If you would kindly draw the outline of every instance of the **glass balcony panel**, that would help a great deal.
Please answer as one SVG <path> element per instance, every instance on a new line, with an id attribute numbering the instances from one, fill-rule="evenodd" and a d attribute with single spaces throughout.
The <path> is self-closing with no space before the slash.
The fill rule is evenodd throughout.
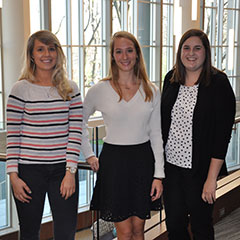
<path id="1" fill-rule="evenodd" d="M 239 149 L 240 132 L 240 128 L 239 123 L 234 125 L 232 133 L 232 137 L 229 145 L 227 154 L 226 159 L 226 160 L 228 171 L 231 171 L 240 167 L 240 162 L 239 153 L 240 147 Z"/>
<path id="2" fill-rule="evenodd" d="M 4 162 L 0 162 L 0 229 L 7 227 L 9 225 L 8 220 L 9 219 L 8 212 L 8 208 L 7 210 L 8 204 L 8 200 L 7 196 L 9 195 L 7 193 L 8 189 L 7 191 L 6 168 L 6 163 Z"/>

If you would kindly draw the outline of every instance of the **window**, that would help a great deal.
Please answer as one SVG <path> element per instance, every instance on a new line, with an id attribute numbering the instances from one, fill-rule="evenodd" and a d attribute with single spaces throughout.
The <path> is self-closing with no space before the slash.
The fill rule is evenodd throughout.
<path id="1" fill-rule="evenodd" d="M 106 1 L 100 0 L 96 1 L 80 1 L 74 0 L 70 1 L 60 0 L 51 0 L 51 31 L 56 34 L 60 41 L 67 57 L 68 69 L 69 78 L 77 82 L 81 90 L 82 95 L 84 96 L 88 89 L 99 80 L 106 75 L 106 65 L 107 45 L 105 27 L 106 29 Z"/>
<path id="2" fill-rule="evenodd" d="M 31 21 L 31 29 L 32 33 L 41 29 L 49 29 L 57 36 L 61 43 L 67 59 L 67 69 L 69 77 L 77 83 L 84 97 L 90 87 L 108 74 L 108 52 L 111 35 L 117 31 L 124 30 L 133 33 L 139 41 L 142 47 L 148 74 L 151 81 L 159 85 L 165 73 L 173 67 L 173 25 L 172 21 L 173 13 L 173 0 L 89 0 L 56 0 L 46 1 L 41 0 L 37 1 L 30 1 Z M 79 207 L 85 207 L 90 201 L 93 176 L 89 171 L 79 170 L 80 191 L 79 200 Z M 46 216 L 51 214 L 46 200 L 45 210 L 44 212 Z M 163 44 L 163 50 L 160 49 Z"/>
<path id="3" fill-rule="evenodd" d="M 2 70 L 2 33 L 0 28 L 0 130 L 3 130 L 5 127 L 4 121 L 5 117 L 4 110 L 5 109 L 4 106 L 4 102 L 3 87 Z M 2 10 L 0 7 L 0 27 L 2 24 L 2 19 L 1 21 L 2 15 Z"/>
<path id="4" fill-rule="evenodd" d="M 31 18 L 30 25 L 31 33 L 35 32 L 41 29 L 41 23 L 40 19 L 41 21 L 40 12 L 40 0 L 36 1 L 29 1 L 30 13 L 30 20 Z"/>
<path id="5" fill-rule="evenodd" d="M 204 31 L 208 36 L 210 41 L 212 54 L 212 59 L 213 65 L 222 70 L 227 74 L 231 84 L 235 93 L 237 106 L 237 116 L 239 116 L 240 92 L 240 71 L 239 67 L 240 61 L 240 47 L 239 43 L 240 37 L 240 32 L 238 27 L 240 23 L 240 0 L 206 0 L 202 1 L 203 19 L 203 27 Z M 233 170 L 235 168 L 240 166 L 239 149 L 239 123 L 234 128 L 231 141 L 229 147 L 227 157 L 227 165 L 229 170 Z"/>
<path id="6" fill-rule="evenodd" d="M 9 189 L 7 177 L 6 172 L 6 163 L 0 161 L 0 229 L 6 228 L 10 225 L 9 218 Z M 2 68 L 2 44 L 1 39 L 2 41 L 2 36 L 1 27 L 0 29 L 0 153 L 4 153 L 5 151 L 6 139 L 6 134 L 3 130 L 5 129 L 4 118 L 5 120 L 4 108 L 5 110 L 4 103 L 3 87 Z M 2 10 L 0 6 L 0 27 L 2 24 Z M 0 1 L 0 5 L 2 4 Z"/>
<path id="7" fill-rule="evenodd" d="M 173 65 L 173 25 L 172 21 L 173 11 L 173 0 L 109 0 L 73 0 L 69 1 L 65 0 L 52 0 L 48 2 L 40 0 L 38 1 L 30 1 L 31 21 L 31 32 L 38 30 L 47 28 L 57 35 L 62 45 L 67 58 L 67 67 L 69 78 L 75 81 L 79 86 L 83 97 L 89 88 L 98 81 L 107 75 L 108 67 L 108 49 L 111 35 L 117 31 L 124 30 L 133 33 L 138 39 L 142 47 L 145 61 L 150 80 L 154 82 L 158 85 L 167 72 Z"/>
<path id="8" fill-rule="evenodd" d="M 212 49 L 212 57 L 213 65 L 222 70 L 227 74 L 229 78 L 236 95 L 237 101 L 239 101 L 240 93 L 239 95 L 240 72 L 239 68 L 240 58 L 240 47 L 239 43 L 240 33 L 238 28 L 240 21 L 240 0 L 206 0 L 204 3 L 204 22 L 203 27 L 209 38 Z"/>
<path id="9" fill-rule="evenodd" d="M 160 69 L 161 59 L 160 55 L 161 43 L 160 38 L 161 34 L 161 17 L 160 19 L 162 6 L 160 0 L 149 1 L 133 0 L 126 1 L 120 0 L 112 0 L 112 32 L 114 33 L 121 30 L 129 31 L 135 35 L 141 44 L 145 62 L 148 74 L 151 81 L 159 85 L 160 81 Z"/>
<path id="10" fill-rule="evenodd" d="M 173 0 L 167 0 L 163 1 L 163 10 L 162 25 L 163 29 L 162 34 L 162 73 L 161 75 L 162 83 L 164 78 L 167 73 L 173 66 L 174 62 L 173 33 L 173 10 L 174 6 L 173 4 Z"/>

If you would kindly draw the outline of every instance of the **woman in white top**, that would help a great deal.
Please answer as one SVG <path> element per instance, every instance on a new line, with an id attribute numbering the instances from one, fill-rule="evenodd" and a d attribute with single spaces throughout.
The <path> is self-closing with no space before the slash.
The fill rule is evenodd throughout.
<path id="1" fill-rule="evenodd" d="M 108 77 L 104 79 L 92 87 L 88 92 L 84 102 L 83 112 L 86 123 L 90 115 L 96 111 L 100 111 L 103 117 L 106 129 L 106 136 L 104 140 L 104 145 L 98 162 L 98 158 L 94 157 L 89 144 L 83 143 L 83 152 L 91 166 L 93 170 L 98 170 L 98 176 L 91 204 L 91 210 L 100 210 L 100 217 L 105 220 L 114 222 L 117 230 L 118 239 L 144 239 L 144 227 L 145 219 L 150 218 L 150 211 L 154 205 L 155 209 L 160 209 L 161 204 L 159 199 L 163 191 L 162 182 L 162 178 L 164 178 L 164 167 L 162 141 L 160 122 L 160 91 L 149 80 L 146 71 L 142 53 L 139 43 L 133 35 L 127 32 L 122 31 L 114 34 L 111 42 L 110 49 L 111 64 Z"/>

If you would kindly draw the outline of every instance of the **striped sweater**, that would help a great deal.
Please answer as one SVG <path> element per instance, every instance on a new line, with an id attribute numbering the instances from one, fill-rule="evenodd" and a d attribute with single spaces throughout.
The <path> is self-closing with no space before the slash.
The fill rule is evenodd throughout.
<path id="1" fill-rule="evenodd" d="M 66 166 L 72 167 L 76 167 L 78 162 L 81 144 L 82 124 L 82 100 L 76 84 L 72 81 L 70 81 L 73 91 L 70 101 L 64 101 L 57 92 L 56 88 L 47 86 L 41 86 L 33 84 L 26 80 L 21 80 L 14 85 L 8 99 L 7 108 L 7 173 L 14 172 L 18 172 L 18 164 L 53 164 L 66 162 Z"/>

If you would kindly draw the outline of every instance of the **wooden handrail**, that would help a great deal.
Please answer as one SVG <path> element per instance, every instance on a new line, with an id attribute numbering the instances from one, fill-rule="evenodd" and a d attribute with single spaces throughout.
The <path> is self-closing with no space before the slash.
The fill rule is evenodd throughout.
<path id="1" fill-rule="evenodd" d="M 6 160 L 6 154 L 2 153 L 0 153 L 0 162 L 5 162 Z"/>
<path id="2" fill-rule="evenodd" d="M 220 180 L 217 181 L 217 189 L 219 189 L 223 187 L 231 182 L 235 181 L 236 179 L 240 178 L 240 170 L 237 170 L 225 177 L 220 179 Z"/>
<path id="3" fill-rule="evenodd" d="M 238 117 L 235 117 L 235 119 L 234 123 L 236 124 L 240 122 L 240 116 L 236 116 Z"/>
<path id="4" fill-rule="evenodd" d="M 240 170 L 237 170 L 231 174 L 219 180 L 218 181 L 218 185 L 216 193 L 216 197 L 217 199 L 224 195 L 225 194 L 229 192 L 235 188 L 240 186 Z"/>

